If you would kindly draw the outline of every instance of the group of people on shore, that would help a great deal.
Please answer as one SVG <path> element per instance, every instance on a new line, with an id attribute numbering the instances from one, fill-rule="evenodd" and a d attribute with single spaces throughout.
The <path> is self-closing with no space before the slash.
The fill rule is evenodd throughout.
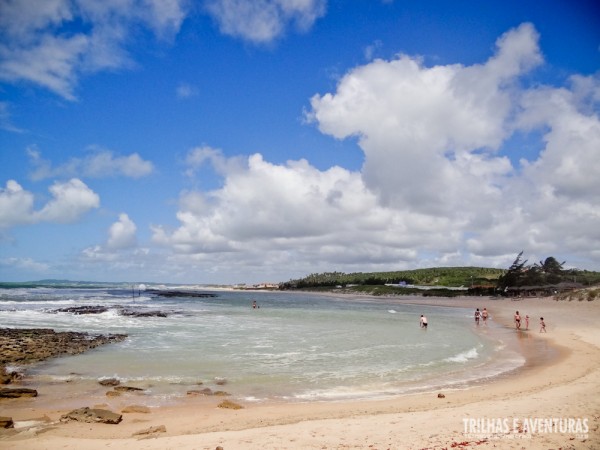
<path id="1" fill-rule="evenodd" d="M 481 311 L 478 307 L 474 314 L 474 318 L 477 326 L 479 325 L 481 320 L 485 326 L 486 325 L 489 314 L 485 306 Z M 517 330 L 521 330 L 521 317 L 519 311 L 516 311 L 514 318 L 515 325 Z M 426 329 L 428 325 L 427 319 L 425 315 L 421 314 L 420 319 L 420 327 Z M 546 333 L 546 325 L 543 317 L 540 317 L 540 333 Z M 529 330 L 529 322 L 530 318 L 527 314 L 525 317 L 525 330 Z"/>
<path id="2" fill-rule="evenodd" d="M 516 311 L 514 317 L 515 326 L 517 330 L 521 330 L 521 319 L 522 321 L 519 311 Z M 546 333 L 546 325 L 543 317 L 540 317 L 540 331 L 538 332 L 542 333 L 542 332 Z M 530 318 L 527 314 L 525 317 L 525 330 L 529 330 L 529 322 Z"/>

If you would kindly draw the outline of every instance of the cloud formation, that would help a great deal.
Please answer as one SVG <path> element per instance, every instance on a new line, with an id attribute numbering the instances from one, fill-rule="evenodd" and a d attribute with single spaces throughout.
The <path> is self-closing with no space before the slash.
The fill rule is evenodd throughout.
<path id="1" fill-rule="evenodd" d="M 113 70 L 128 66 L 131 62 L 126 49 L 132 26 L 139 25 L 149 29 L 159 39 L 172 39 L 179 30 L 186 13 L 184 0 L 128 0 L 105 2 L 97 2 L 85 0 L 48 0 L 41 2 L 34 0 L 0 0 L 0 80 L 7 82 L 28 82 L 45 88 L 68 100 L 76 100 L 75 90 L 79 79 L 82 75 L 105 70 Z"/>
<path id="2" fill-rule="evenodd" d="M 206 7 L 211 16 L 215 19 L 222 33 L 228 35 L 241 38 L 248 41 L 259 44 L 268 43 L 282 35 L 290 23 L 300 31 L 306 31 L 313 25 L 316 20 L 325 14 L 326 6 L 325 0 L 209 0 Z"/>
<path id="3" fill-rule="evenodd" d="M 313 96 L 309 118 L 325 133 L 339 139 L 356 138 L 366 157 L 360 173 L 336 167 L 321 172 L 304 159 L 279 165 L 266 162 L 260 154 L 229 159 L 211 147 L 194 148 L 187 157 L 188 174 L 193 176 L 201 165 L 210 163 L 223 178 L 223 187 L 209 192 L 183 191 L 177 215 L 180 225 L 173 229 L 157 225 L 153 230 L 153 241 L 170 249 L 174 260 L 186 260 L 203 267 L 228 267 L 233 273 L 243 265 L 276 272 L 289 273 L 291 268 L 301 274 L 334 269 L 386 270 L 405 267 L 468 264 L 505 267 L 522 248 L 535 259 L 558 253 L 576 264 L 578 258 L 600 262 L 600 240 L 599 177 L 600 122 L 597 113 L 599 78 L 574 76 L 569 87 L 542 86 L 523 88 L 521 78 L 543 62 L 535 28 L 526 23 L 499 37 L 495 54 L 484 63 L 467 66 L 456 64 L 428 67 L 417 57 L 401 55 L 391 60 L 375 60 L 350 71 L 341 79 L 335 92 Z M 507 148 L 516 134 L 539 136 L 541 152 L 530 160 L 510 161 Z"/>
<path id="4" fill-rule="evenodd" d="M 113 223 L 109 229 L 109 237 L 107 243 L 108 249 L 121 249 L 134 247 L 137 243 L 136 236 L 137 227 L 127 214 L 121 213 L 117 222 Z"/>
<path id="5" fill-rule="evenodd" d="M 16 225 L 37 223 L 39 222 L 70 223 L 75 221 L 90 210 L 99 207 L 100 203 L 99 196 L 80 180 L 75 178 L 65 182 L 56 182 L 49 188 L 52 198 L 40 210 L 34 210 L 34 197 L 32 193 L 24 190 L 16 181 L 12 180 L 7 181 L 6 188 L 0 188 L 0 228 L 9 228 Z"/>
<path id="6" fill-rule="evenodd" d="M 45 88 L 70 101 L 77 100 L 76 89 L 81 77 L 98 72 L 128 68 L 135 64 L 127 49 L 132 40 L 140 36 L 133 36 L 132 30 L 139 28 L 149 30 L 156 39 L 169 42 L 176 37 L 185 19 L 191 11 L 187 0 L 122 0 L 103 2 L 84 0 L 0 0 L 0 81 L 11 83 L 25 82 Z M 222 33 L 257 44 L 266 44 L 282 36 L 291 25 L 302 32 L 308 30 L 318 18 L 325 14 L 327 0 L 206 0 L 204 11 L 214 19 Z M 176 94 L 181 98 L 187 98 L 195 92 L 189 85 L 180 85 Z"/>
<path id="7" fill-rule="evenodd" d="M 33 147 L 27 150 L 31 163 L 35 167 L 29 176 L 34 180 L 40 180 L 58 177 L 71 177 L 76 175 L 81 177 L 90 178 L 101 178 L 117 176 L 123 176 L 136 179 L 149 175 L 154 171 L 154 165 L 149 161 L 143 160 L 138 153 L 134 153 L 127 156 L 115 156 L 111 151 L 99 149 L 92 149 L 86 157 L 82 158 L 72 158 L 67 162 L 57 167 L 53 167 L 51 162 L 44 159 L 39 151 Z"/>

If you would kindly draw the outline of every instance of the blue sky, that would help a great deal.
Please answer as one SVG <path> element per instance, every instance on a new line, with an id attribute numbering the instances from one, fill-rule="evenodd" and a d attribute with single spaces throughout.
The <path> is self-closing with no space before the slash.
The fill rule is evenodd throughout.
<path id="1" fill-rule="evenodd" d="M 0 0 L 0 281 L 16 281 L 52 278 L 100 281 L 143 281 L 189 283 L 247 283 L 284 281 L 323 271 L 363 272 L 466 265 L 507 268 L 521 250 L 531 263 L 550 256 L 580 269 L 600 270 L 600 8 L 596 1 L 496 1 L 302 0 L 114 0 L 103 2 L 84 0 Z"/>

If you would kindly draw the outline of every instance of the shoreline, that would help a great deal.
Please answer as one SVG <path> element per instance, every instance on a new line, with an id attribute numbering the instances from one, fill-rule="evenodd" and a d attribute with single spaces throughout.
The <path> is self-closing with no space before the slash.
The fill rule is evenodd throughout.
<path id="1" fill-rule="evenodd" d="M 534 354 L 526 355 L 526 365 L 512 373 L 497 376 L 465 389 L 443 391 L 444 399 L 431 392 L 407 394 L 389 399 L 334 402 L 243 404 L 244 409 L 232 410 L 216 408 L 221 399 L 184 400 L 180 405 L 152 409 L 149 414 L 135 413 L 124 414 L 120 425 L 64 423 L 36 435 L 35 430 L 28 433 L 4 431 L 0 436 L 0 448 L 20 447 L 29 449 L 78 448 L 84 446 L 91 450 L 112 444 L 125 449 L 194 448 L 295 448 L 366 448 L 370 445 L 379 448 L 441 448 L 463 442 L 483 448 L 491 448 L 500 441 L 502 448 L 521 448 L 522 441 L 513 434 L 465 433 L 465 420 L 469 418 L 562 417 L 587 419 L 590 428 L 586 436 L 561 433 L 540 433 L 527 435 L 527 448 L 599 448 L 600 444 L 598 428 L 600 403 L 595 397 L 599 390 L 600 334 L 596 329 L 600 308 L 592 302 L 557 302 L 548 298 L 515 300 L 480 297 L 398 299 L 386 297 L 385 301 L 432 306 L 475 308 L 487 307 L 494 320 L 518 336 L 523 352 L 534 347 L 531 343 L 558 352 L 550 361 L 537 360 Z M 12 416 L 16 423 L 46 416 L 53 422 L 67 412 L 36 408 L 31 401 L 24 400 L 30 405 L 2 402 L 2 415 Z M 518 309 L 532 317 L 529 332 L 513 330 L 512 314 Z M 167 431 L 142 440 L 132 436 L 135 432 L 163 424 Z M 538 333 L 539 313 L 547 317 L 548 334 Z M 382 299 L 356 296 L 367 301 Z M 347 293 L 336 297 L 347 298 Z"/>

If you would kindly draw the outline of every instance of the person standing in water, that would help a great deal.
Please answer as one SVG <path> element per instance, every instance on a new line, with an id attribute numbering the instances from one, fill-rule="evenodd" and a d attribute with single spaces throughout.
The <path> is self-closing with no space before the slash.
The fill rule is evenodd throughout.
<path id="1" fill-rule="evenodd" d="M 519 312 L 520 311 L 516 311 L 514 318 L 516 329 L 520 329 L 521 318 Z"/>
<path id="2" fill-rule="evenodd" d="M 484 325 L 485 324 L 487 323 L 488 313 L 487 309 L 484 307 L 481 315 L 483 320 Z"/>
<path id="3" fill-rule="evenodd" d="M 477 325 L 479 325 L 480 319 L 481 314 L 479 308 L 477 308 L 474 315 L 475 321 Z"/>
<path id="4" fill-rule="evenodd" d="M 424 315 L 421 315 L 420 320 L 420 327 L 423 328 L 427 328 L 428 324 L 427 319 Z"/>
<path id="5" fill-rule="evenodd" d="M 544 332 L 544 333 L 548 332 L 546 330 L 546 325 L 543 317 L 540 317 L 540 333 Z"/>

